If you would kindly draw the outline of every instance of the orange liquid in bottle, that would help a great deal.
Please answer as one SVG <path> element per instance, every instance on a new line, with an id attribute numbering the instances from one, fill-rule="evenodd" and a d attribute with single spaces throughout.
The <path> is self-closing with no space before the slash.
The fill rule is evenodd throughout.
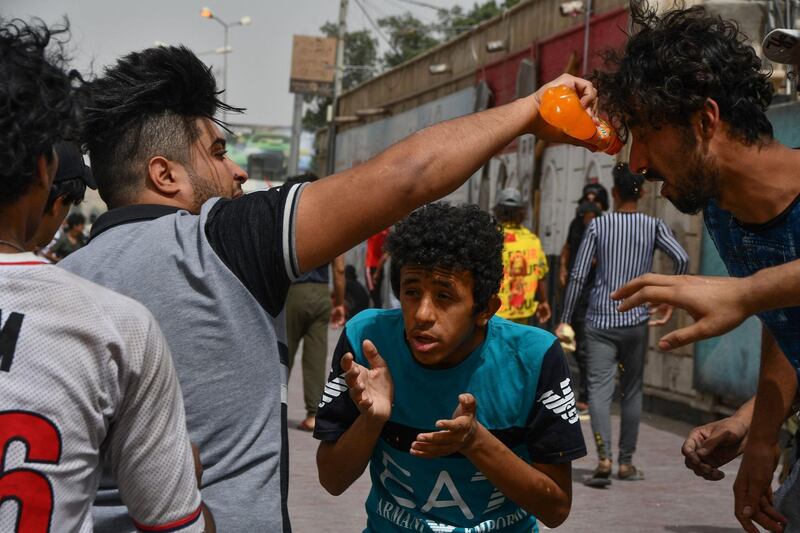
<path id="1" fill-rule="evenodd" d="M 543 95 L 539 112 L 543 119 L 552 125 L 560 129 L 573 138 L 585 141 L 596 146 L 601 150 L 611 155 L 616 154 L 622 148 L 622 144 L 613 128 L 605 122 L 600 120 L 601 124 L 597 125 L 583 107 L 578 96 L 574 90 L 564 85 L 548 88 Z"/>

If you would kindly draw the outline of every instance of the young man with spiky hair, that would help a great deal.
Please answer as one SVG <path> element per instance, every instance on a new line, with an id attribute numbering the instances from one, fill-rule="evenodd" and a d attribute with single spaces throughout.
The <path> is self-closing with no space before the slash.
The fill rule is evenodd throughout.
<path id="1" fill-rule="evenodd" d="M 565 139 L 537 116 L 541 91 L 502 107 L 428 127 L 365 163 L 316 182 L 242 195 L 241 185 L 248 175 L 225 155 L 225 140 L 214 118 L 223 106 L 211 70 L 185 47 L 150 48 L 124 57 L 90 84 L 90 99 L 86 113 L 87 144 L 99 193 L 111 209 L 94 223 L 89 244 L 62 262 L 67 269 L 141 301 L 155 314 L 170 343 L 185 399 L 190 436 L 200 449 L 204 468 L 203 493 L 222 531 L 290 531 L 287 508 L 288 468 L 285 391 L 287 354 L 282 311 L 291 280 L 334 258 L 411 211 L 456 189 L 495 153 L 520 134 L 530 132 L 544 138 Z M 95 507 L 99 531 L 128 531 L 124 510 L 116 506 L 113 486 L 107 486 Z M 590 83 L 566 75 L 553 82 L 576 87 L 585 106 L 596 96 Z"/>
<path id="2" fill-rule="evenodd" d="M 368 532 L 449 531 L 456 533 L 487 531 L 535 532 L 538 520 L 553 528 L 567 519 L 571 504 L 571 461 L 586 454 L 565 356 L 557 339 L 548 332 L 494 316 L 501 303 L 497 295 L 503 275 L 503 232 L 494 219 L 476 206 L 457 207 L 433 203 L 414 212 L 394 227 L 385 245 L 392 258 L 392 286 L 401 303 L 401 310 L 366 310 L 349 321 L 334 352 L 333 366 L 317 417 L 315 436 L 321 440 L 317 456 L 320 483 L 333 495 L 342 494 L 369 466 L 372 486 L 366 505 Z"/>
<path id="3" fill-rule="evenodd" d="M 718 468 L 743 452 L 743 458 L 734 487 L 736 516 L 747 532 L 756 533 L 755 522 L 775 532 L 789 519 L 786 531 L 800 531 L 800 490 L 798 472 L 773 501 L 771 485 L 775 463 L 775 448 L 781 423 L 790 414 L 800 372 L 800 309 L 790 295 L 798 293 L 792 277 L 783 278 L 793 286 L 773 288 L 786 293 L 767 305 L 753 305 L 765 291 L 758 289 L 760 271 L 794 261 L 800 254 L 800 153 L 777 142 L 765 112 L 774 91 L 757 55 L 735 23 L 710 14 L 702 7 L 672 10 L 660 15 L 646 5 L 633 4 L 630 14 L 635 31 L 621 53 L 610 54 L 610 70 L 596 75 L 602 106 L 618 124 L 627 126 L 633 136 L 630 158 L 631 169 L 663 183 L 661 194 L 686 214 L 703 210 L 705 224 L 731 276 L 740 277 L 756 274 L 754 290 L 742 293 L 735 284 L 689 277 L 647 276 L 618 291 L 613 297 L 627 297 L 620 310 L 627 310 L 646 302 L 685 305 L 687 293 L 735 317 L 741 309 L 756 311 L 763 324 L 760 377 L 757 394 L 733 416 L 692 431 L 683 448 L 687 466 L 704 478 L 716 480 L 724 476 Z M 661 339 L 661 349 L 671 349 L 701 335 L 710 324 L 704 323 Z M 704 316 L 693 305 L 693 316 Z"/>
<path id="4" fill-rule="evenodd" d="M 0 20 L 0 506 L 0 532 L 92 531 L 91 507 L 100 480 L 103 461 L 118 482 L 124 503 L 139 531 L 213 532 L 213 521 L 203 515 L 179 386 L 166 342 L 151 314 L 140 304 L 48 264 L 24 248 L 36 234 L 46 205 L 49 201 L 61 152 L 53 147 L 77 134 L 79 109 L 72 82 L 77 79 L 64 71 L 63 47 L 67 29 L 48 29 L 42 24 Z"/>

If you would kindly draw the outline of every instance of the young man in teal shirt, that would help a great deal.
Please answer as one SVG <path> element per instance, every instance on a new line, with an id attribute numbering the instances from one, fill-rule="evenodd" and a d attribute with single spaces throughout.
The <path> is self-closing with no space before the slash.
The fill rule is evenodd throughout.
<path id="1" fill-rule="evenodd" d="M 538 519 L 551 528 L 564 522 L 571 507 L 571 461 L 586 454 L 568 370 L 559 342 L 550 333 L 493 316 L 500 304 L 496 295 L 502 278 L 503 235 L 493 218 L 474 206 L 462 207 L 434 204 L 416 211 L 394 228 L 385 245 L 392 258 L 392 285 L 400 300 L 401 310 L 366 310 L 349 321 L 335 350 L 331 374 L 318 411 L 315 437 L 321 440 L 317 458 L 321 484 L 332 494 L 342 494 L 370 466 L 372 488 L 366 503 L 368 531 L 528 532 L 537 530 Z"/>

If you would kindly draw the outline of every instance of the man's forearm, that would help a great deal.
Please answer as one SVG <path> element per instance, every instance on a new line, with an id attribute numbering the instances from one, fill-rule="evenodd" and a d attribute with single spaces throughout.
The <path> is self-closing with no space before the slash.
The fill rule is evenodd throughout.
<path id="1" fill-rule="evenodd" d="M 300 200 L 297 219 L 297 254 L 303 272 L 327 261 L 397 221 L 417 207 L 438 199 L 456 190 L 493 155 L 518 136 L 529 131 L 537 114 L 536 104 L 531 96 L 503 106 L 430 126 L 408 137 L 367 162 L 307 186 Z"/>
<path id="2" fill-rule="evenodd" d="M 325 489 L 333 495 L 340 495 L 354 482 L 362 475 L 370 459 L 385 422 L 373 420 L 361 414 L 345 433 L 336 442 L 322 442 L 318 448 L 317 457 L 318 474 L 320 482 Z"/>
<path id="3" fill-rule="evenodd" d="M 345 260 L 344 255 L 339 255 L 334 260 L 332 264 L 333 278 L 333 302 L 334 306 L 339 306 L 344 304 L 345 300 L 345 290 L 346 286 L 345 277 Z"/>
<path id="4" fill-rule="evenodd" d="M 563 488 L 549 476 L 525 462 L 495 437 L 483 426 L 479 425 L 472 443 L 463 453 L 473 464 L 492 484 L 506 496 L 528 512 L 534 515 L 549 527 L 555 527 L 563 522 L 568 515 L 571 505 L 571 492 Z M 569 482 L 569 476 L 567 472 L 565 482 Z"/>
<path id="5" fill-rule="evenodd" d="M 548 286 L 546 278 L 539 280 L 537 288 L 537 299 L 539 303 L 548 303 Z"/>
<path id="6" fill-rule="evenodd" d="M 748 440 L 772 445 L 777 442 L 778 433 L 784 421 L 791 413 L 791 408 L 797 392 L 797 384 L 796 371 L 780 349 L 770 333 L 765 328 L 762 335 L 762 359 L 757 394 L 755 400 Z"/>
<path id="7" fill-rule="evenodd" d="M 752 314 L 773 309 L 800 306 L 800 260 L 795 260 L 785 264 L 760 270 L 751 276 L 742 279 L 743 288 L 742 295 L 747 301 L 747 306 Z"/>

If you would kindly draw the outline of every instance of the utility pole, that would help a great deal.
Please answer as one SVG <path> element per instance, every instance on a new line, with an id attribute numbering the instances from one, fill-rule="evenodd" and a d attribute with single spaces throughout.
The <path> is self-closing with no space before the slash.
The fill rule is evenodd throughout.
<path id="1" fill-rule="evenodd" d="M 294 93 L 294 107 L 290 149 L 290 156 L 288 164 L 288 177 L 296 176 L 298 173 L 299 160 L 300 140 L 302 129 L 303 93 Z"/>
<path id="2" fill-rule="evenodd" d="M 335 120 L 338 113 L 338 104 L 339 97 L 342 91 L 342 79 L 344 71 L 344 60 L 345 38 L 347 30 L 346 20 L 349 0 L 340 0 L 337 41 L 336 60 L 336 67 L 334 81 L 334 91 L 333 95 L 331 119 L 328 128 L 328 140 L 327 175 L 333 174 L 335 170 L 336 127 Z"/>
<path id="3" fill-rule="evenodd" d="M 582 76 L 586 77 L 589 70 L 589 46 L 591 22 L 593 8 L 593 4 L 592 0 L 586 0 L 585 10 L 584 33 L 583 53 L 582 64 Z"/>

